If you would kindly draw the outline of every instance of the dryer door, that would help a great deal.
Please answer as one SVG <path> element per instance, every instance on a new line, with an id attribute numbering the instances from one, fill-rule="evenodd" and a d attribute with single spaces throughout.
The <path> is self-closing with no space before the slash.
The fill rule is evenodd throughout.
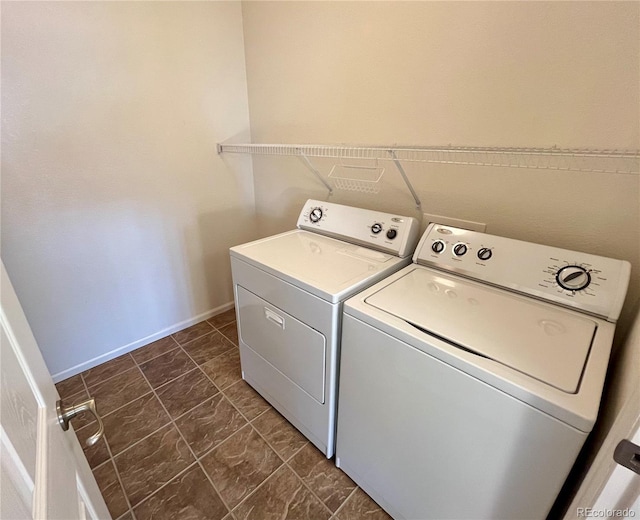
<path id="1" fill-rule="evenodd" d="M 326 339 L 323 335 L 292 316 L 238 285 L 237 290 L 237 303 L 240 322 L 239 327 L 240 338 L 244 343 L 322 405 L 325 401 L 325 373 Z"/>

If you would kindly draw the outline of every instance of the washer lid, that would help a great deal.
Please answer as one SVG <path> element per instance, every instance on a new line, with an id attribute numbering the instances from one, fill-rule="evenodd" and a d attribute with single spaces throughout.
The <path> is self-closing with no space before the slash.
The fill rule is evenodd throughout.
<path id="1" fill-rule="evenodd" d="M 401 259 L 395 256 L 302 230 L 294 230 L 285 233 L 231 248 L 231 255 L 237 257 L 307 290 L 313 294 L 331 302 L 340 301 L 407 263 L 410 259 Z"/>
<path id="2" fill-rule="evenodd" d="M 576 393 L 596 328 L 596 323 L 588 319 L 576 316 L 551 305 L 540 303 L 480 284 L 421 268 L 417 268 L 365 299 L 366 303 L 402 319 L 427 333 L 438 337 L 456 346 L 493 360 L 539 380 L 567 393 Z"/>

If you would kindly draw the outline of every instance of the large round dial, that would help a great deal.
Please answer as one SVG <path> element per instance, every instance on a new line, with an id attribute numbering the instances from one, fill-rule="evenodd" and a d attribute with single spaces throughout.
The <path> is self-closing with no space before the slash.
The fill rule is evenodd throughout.
<path id="1" fill-rule="evenodd" d="M 315 223 L 319 221 L 322 217 L 323 215 L 323 211 L 320 207 L 316 207 L 311 210 L 309 217 L 311 221 L 311 222 Z"/>
<path id="2" fill-rule="evenodd" d="M 379 234 L 382 230 L 383 229 L 381 224 L 379 223 L 374 223 L 371 227 L 371 231 L 375 234 Z"/>
<path id="3" fill-rule="evenodd" d="M 389 229 L 386 234 L 386 235 L 389 240 L 393 240 L 397 235 L 397 230 L 393 229 Z"/>
<path id="4" fill-rule="evenodd" d="M 564 289 L 574 291 L 582 290 L 589 286 L 591 279 L 590 273 L 584 267 L 575 265 L 568 265 L 559 270 L 556 275 L 556 282 Z"/>

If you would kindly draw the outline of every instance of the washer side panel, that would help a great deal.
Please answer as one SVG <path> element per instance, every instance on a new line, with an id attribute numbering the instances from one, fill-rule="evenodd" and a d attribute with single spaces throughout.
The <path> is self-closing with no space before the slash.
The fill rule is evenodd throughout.
<path id="1" fill-rule="evenodd" d="M 345 314 L 343 324 L 337 440 L 337 460 L 350 476 L 398 518 L 544 518 L 563 484 L 587 435 L 435 358 Z"/>

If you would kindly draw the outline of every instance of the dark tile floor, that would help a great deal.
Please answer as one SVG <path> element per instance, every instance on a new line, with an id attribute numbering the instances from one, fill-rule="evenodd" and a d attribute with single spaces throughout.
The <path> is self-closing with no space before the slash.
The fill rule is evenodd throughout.
<path id="1" fill-rule="evenodd" d="M 94 396 L 105 426 L 105 436 L 96 446 L 83 449 L 114 519 L 244 520 L 248 519 L 387 520 L 389 516 L 250 387 L 241 378 L 235 315 L 233 309 L 56 384 L 62 398 L 69 403 L 82 401 L 89 395 Z M 95 431 L 95 424 L 88 417 L 77 417 L 73 423 L 81 443 Z"/>

